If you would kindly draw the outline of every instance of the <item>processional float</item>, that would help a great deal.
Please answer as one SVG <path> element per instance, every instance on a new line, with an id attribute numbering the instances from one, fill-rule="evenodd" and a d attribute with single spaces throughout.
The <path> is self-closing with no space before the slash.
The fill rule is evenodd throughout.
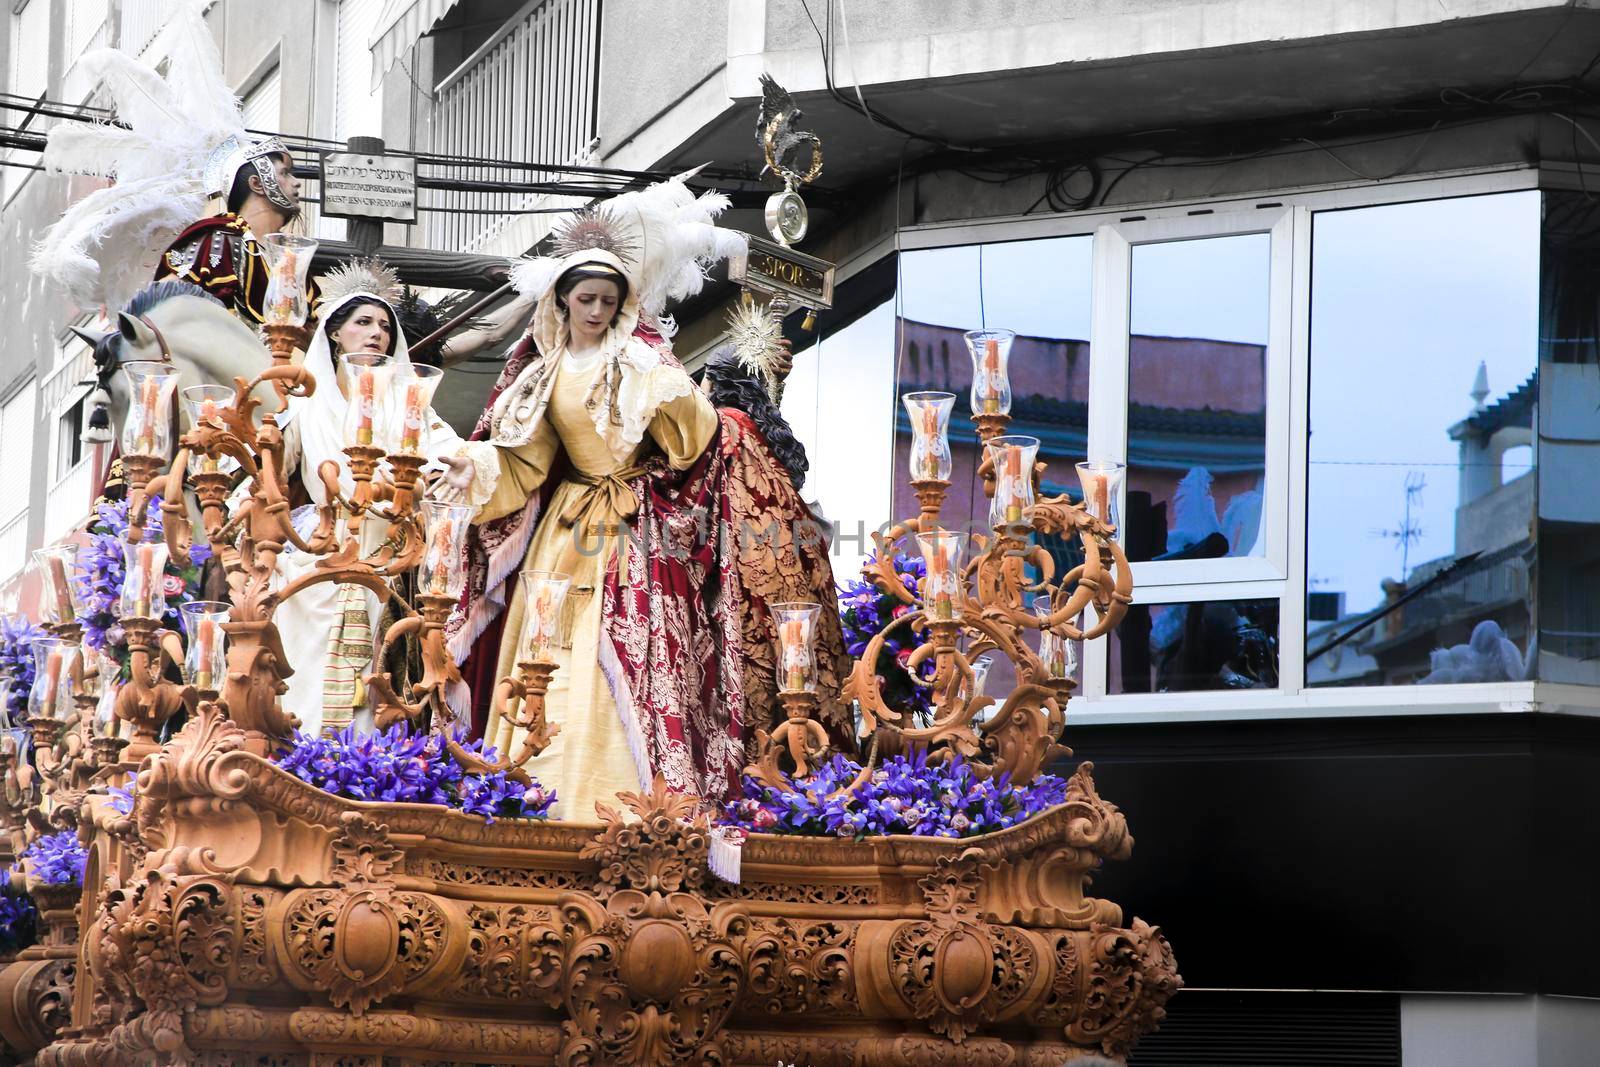
<path id="1" fill-rule="evenodd" d="M 419 638 L 424 672 L 405 692 L 371 674 L 373 727 L 404 721 L 448 732 L 447 691 L 460 680 L 443 641 L 444 622 L 463 585 L 458 545 L 471 512 L 423 501 L 417 440 L 381 438 L 372 407 L 381 400 L 425 410 L 436 382 L 423 367 L 395 377 L 380 360 L 347 360 L 349 491 L 325 463 L 325 504 L 308 534 L 290 522 L 279 412 L 315 383 L 290 357 L 305 344 L 307 240 L 279 237 L 265 334 L 273 365 L 256 379 L 186 394 L 192 426 L 169 455 L 174 378 L 162 363 L 129 366 L 134 401 L 122 437 L 130 501 L 120 618 L 131 651 L 130 678 L 118 688 L 80 662 L 70 553 L 43 554 L 49 638 L 40 641 L 26 722 L 0 736 L 1 826 L 20 860 L 10 888 L 36 902 L 38 937 L 0 972 L 0 1036 L 17 1059 L 54 1067 L 167 1064 L 380 1067 L 387 1064 L 1023 1065 L 1053 1067 L 1091 1053 L 1123 1058 L 1181 984 L 1160 931 L 1085 893 L 1092 871 L 1133 846 L 1123 815 L 1098 795 L 1087 762 L 1065 782 L 1061 803 L 1004 830 L 970 837 L 744 835 L 735 882 L 711 873 L 715 814 L 656 782 L 589 822 L 483 818 L 430 805 L 356 802 L 319 790 L 273 763 L 296 722 L 279 700 L 287 665 L 273 616 L 278 605 L 314 583 L 356 584 L 384 595 L 392 578 L 418 571 L 417 601 L 384 639 Z M 1061 759 L 1077 646 L 1114 628 L 1131 600 L 1132 572 L 1115 538 L 1121 467 L 1081 463 L 1083 501 L 1039 497 L 1038 439 L 1009 434 L 1008 333 L 974 331 L 972 413 L 981 442 L 989 528 L 971 538 L 940 523 L 951 475 L 949 393 L 908 394 L 916 513 L 880 536 L 869 578 L 905 606 L 870 639 L 838 697 L 858 705 L 865 751 L 860 773 L 823 800 L 849 805 L 896 752 L 1026 786 Z M 773 791 L 802 791 L 829 749 L 819 722 L 814 619 L 835 605 L 777 604 L 780 723 L 761 742 L 748 778 Z M 510 773 L 550 741 L 542 700 L 556 667 L 550 649 L 564 576 L 524 575 L 535 622 L 493 700 L 528 735 L 520 751 L 492 759 L 451 735 L 446 748 L 468 773 Z M 194 544 L 186 493 L 226 580 L 227 601 L 187 606 L 184 635 L 163 628 L 162 558 L 188 559 Z M 876 671 L 881 647 L 895 634 L 923 634 L 905 663 L 931 708 L 922 722 L 883 700 Z M 804 173 L 774 164 L 786 183 L 774 209 L 770 276 L 785 270 Z M 750 285 L 778 309 L 749 300 L 744 322 L 826 304 L 823 289 Z M 60 879 L 39 843 L 62 836 L 88 850 L 80 882 Z M 997 655 L 1010 662 L 1017 684 L 1002 700 L 983 694 L 984 661 Z M 1083 561 L 1059 577 L 1038 534 L 1077 540 Z M 314 568 L 286 584 L 272 577 L 286 544 L 319 558 Z M 781 99 L 762 127 L 770 162 L 787 126 L 799 113 Z M 898 553 L 920 555 L 926 577 L 909 585 L 893 564 Z M 384 547 L 362 555 L 361 525 L 386 523 Z M 161 498 L 162 539 L 146 538 L 146 501 Z"/>

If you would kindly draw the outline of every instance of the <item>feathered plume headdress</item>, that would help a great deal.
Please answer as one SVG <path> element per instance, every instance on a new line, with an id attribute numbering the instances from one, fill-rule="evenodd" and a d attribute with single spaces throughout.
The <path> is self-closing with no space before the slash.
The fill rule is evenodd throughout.
<path id="1" fill-rule="evenodd" d="M 709 266 L 745 248 L 744 234 L 715 225 L 715 219 L 730 205 L 727 196 L 719 192 L 707 192 L 697 197 L 686 184 L 699 168 L 639 190 L 625 193 L 563 218 L 553 229 L 552 254 L 519 261 L 510 273 L 513 284 L 523 295 L 542 295 L 553 283 L 562 264 L 571 254 L 588 249 L 602 249 L 619 257 L 638 295 L 642 315 L 671 330 L 662 317 L 668 303 L 694 295 L 703 286 Z"/>
<path id="2" fill-rule="evenodd" d="M 332 307 L 348 296 L 358 293 L 370 294 L 381 299 L 393 307 L 397 306 L 405 292 L 397 272 L 378 257 L 353 259 L 321 276 L 317 282 L 319 294 L 319 307 Z"/>
<path id="3" fill-rule="evenodd" d="M 96 190 L 69 207 L 34 249 L 33 270 L 63 288 L 79 305 L 119 305 L 151 278 L 156 256 L 187 226 L 203 216 L 208 196 L 207 163 L 218 150 L 232 143 L 226 155 L 248 158 L 273 148 L 248 138 L 239 103 L 226 82 L 216 44 L 203 19 L 204 0 L 184 0 L 165 31 L 172 35 L 169 72 L 163 75 L 120 50 L 92 51 L 80 61 L 106 85 L 118 123 L 64 122 L 51 129 L 43 159 L 46 171 L 114 178 L 113 186 Z"/>

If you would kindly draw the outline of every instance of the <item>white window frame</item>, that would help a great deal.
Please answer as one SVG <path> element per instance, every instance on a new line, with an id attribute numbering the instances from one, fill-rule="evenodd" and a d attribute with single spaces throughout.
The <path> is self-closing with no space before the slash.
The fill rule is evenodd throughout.
<path id="1" fill-rule="evenodd" d="M 1312 215 L 1324 211 L 1579 185 L 1559 164 L 1543 170 L 1519 165 L 1464 169 L 1378 183 L 1354 181 L 1211 200 L 1191 199 L 1065 215 L 1007 217 L 914 224 L 881 238 L 840 263 L 835 275 L 840 283 L 892 253 L 984 243 L 1094 235 L 1089 448 L 1126 456 L 1128 284 L 1133 243 L 1255 232 L 1272 233 L 1269 363 L 1268 394 L 1267 558 L 1196 561 L 1198 567 L 1179 569 L 1169 562 L 1135 564 L 1135 600 L 1145 604 L 1277 598 L 1280 606 L 1278 689 L 1109 695 L 1104 638 L 1084 658 L 1084 684 L 1072 701 L 1068 720 L 1100 724 L 1382 716 L 1543 712 L 1600 717 L 1600 688 L 1536 681 L 1448 685 L 1305 688 L 1306 530 Z"/>

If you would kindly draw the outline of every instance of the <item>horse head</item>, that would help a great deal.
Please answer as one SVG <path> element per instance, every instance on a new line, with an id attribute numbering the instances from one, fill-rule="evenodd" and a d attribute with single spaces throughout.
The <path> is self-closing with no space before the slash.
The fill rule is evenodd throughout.
<path id="1" fill-rule="evenodd" d="M 109 440 L 113 431 L 119 431 L 131 400 L 127 377 L 117 372 L 123 364 L 140 361 L 169 363 L 179 373 L 178 390 L 201 384 L 232 385 L 235 376 L 251 379 L 269 367 L 272 359 L 257 334 L 202 289 L 187 282 L 169 280 L 148 284 L 117 314 L 116 329 L 101 335 L 76 330 L 79 336 L 93 345 L 98 382 L 103 395 L 94 399 L 107 405 L 107 415 L 92 409 L 86 425 L 85 440 Z M 179 431 L 186 431 L 190 424 L 187 410 L 179 403 Z M 271 395 L 270 389 L 261 391 L 263 398 Z"/>

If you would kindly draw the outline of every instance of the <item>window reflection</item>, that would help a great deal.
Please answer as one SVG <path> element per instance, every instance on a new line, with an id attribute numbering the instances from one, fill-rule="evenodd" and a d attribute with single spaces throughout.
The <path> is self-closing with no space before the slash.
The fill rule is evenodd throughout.
<path id="1" fill-rule="evenodd" d="M 1318 213 L 1313 233 L 1308 538 L 1307 682 L 1308 686 L 1422 684 L 1507 681 L 1533 676 L 1529 608 L 1535 485 L 1532 444 L 1539 388 L 1535 367 L 1538 315 L 1540 194 L 1527 192 Z"/>
<path id="2" fill-rule="evenodd" d="M 856 576 L 871 546 L 870 532 L 892 518 L 884 513 L 884 501 L 888 499 L 893 439 L 888 408 L 900 406 L 892 396 L 895 319 L 891 301 L 874 302 L 858 317 L 796 351 L 780 409 L 806 451 L 810 466 L 802 493 L 836 529 L 832 560 L 835 574 L 842 579 Z"/>
<path id="3" fill-rule="evenodd" d="M 1538 405 L 1538 521 L 1539 567 L 1537 667 L 1541 680 L 1600 685 L 1600 493 L 1595 492 L 1600 464 L 1600 204 L 1583 192 L 1544 193 Z"/>
<path id="4" fill-rule="evenodd" d="M 1048 464 L 1042 484 L 1043 493 L 1082 499 L 1073 465 L 1086 457 L 1091 301 L 1092 236 L 1077 236 L 915 251 L 904 254 L 901 275 L 902 352 L 897 392 L 932 390 L 957 394 L 948 429 L 953 462 L 950 491 L 941 517 L 949 528 L 988 533 L 988 502 L 976 473 L 981 458 L 970 408 L 971 362 L 962 334 L 984 326 L 1009 328 L 1017 334 L 1008 360 L 1013 399 L 1009 432 L 1040 437 L 1039 459 Z M 903 406 L 896 403 L 893 490 L 896 516 L 915 515 L 919 507 L 910 485 L 910 426 Z M 1056 536 L 1038 539 L 1053 556 L 1057 574 L 1065 574 L 1082 560 L 1079 546 Z M 990 693 L 1006 693 L 1016 683 L 1011 663 L 997 655 L 986 687 Z"/>
<path id="5" fill-rule="evenodd" d="M 1264 554 L 1260 533 L 1264 503 L 1266 367 L 1269 309 L 1269 235 L 1245 235 L 1137 245 L 1132 250 L 1128 379 L 1128 477 L 1125 547 L 1132 561 L 1200 559 Z"/>
<path id="6" fill-rule="evenodd" d="M 903 353 L 897 386 L 900 393 L 933 389 L 957 394 L 949 429 L 953 463 L 950 493 L 942 517 L 951 528 L 987 530 L 987 499 L 975 474 L 980 459 L 969 399 L 973 368 L 961 334 L 983 326 L 1012 328 L 1017 334 L 1009 361 L 1013 398 L 1009 432 L 1041 438 L 1040 459 L 1048 464 L 1042 488 L 1045 494 L 1081 497 L 1073 465 L 1086 456 L 1091 300 L 1092 237 L 1077 236 L 912 252 L 905 255 L 902 276 Z M 910 487 L 909 459 L 911 432 L 903 407 L 896 406 L 894 485 L 896 515 L 916 514 L 917 503 Z M 1057 545 L 1058 564 L 1072 558 L 1066 547 Z"/>
<path id="7" fill-rule="evenodd" d="M 1108 694 L 1157 693 L 1235 689 L 1277 688 L 1278 684 L 1279 603 L 1274 599 L 1198 602 L 1149 605 L 1133 604 L 1108 642 Z"/>

